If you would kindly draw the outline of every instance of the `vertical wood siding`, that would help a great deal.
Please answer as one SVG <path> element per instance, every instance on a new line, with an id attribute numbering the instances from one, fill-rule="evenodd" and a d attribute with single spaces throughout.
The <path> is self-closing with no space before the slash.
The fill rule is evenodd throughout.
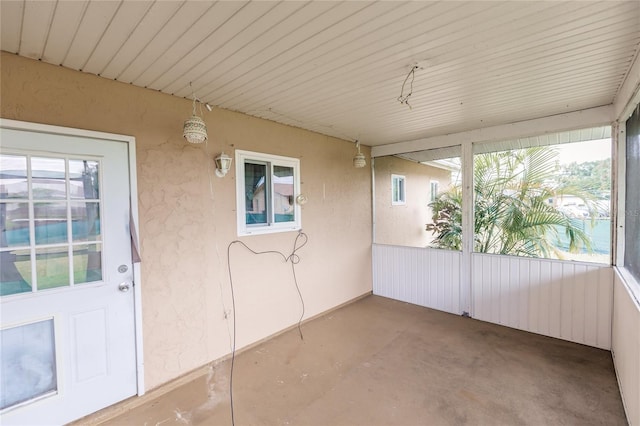
<path id="1" fill-rule="evenodd" d="M 492 255 L 473 253 L 472 258 L 472 316 L 477 319 L 604 349 L 611 349 L 611 333 L 613 269 L 608 266 L 542 259 Z"/>
<path id="2" fill-rule="evenodd" d="M 611 336 L 613 293 L 613 269 L 608 266 L 542 259 L 536 259 L 473 253 L 472 258 L 472 279 L 471 288 L 472 316 L 476 319 L 604 349 L 611 350 Z M 461 253 L 452 251 L 373 244 L 373 293 L 382 296 L 456 314 L 461 314 L 460 287 Z"/>
<path id="3" fill-rule="evenodd" d="M 628 420 L 630 425 L 640 425 L 640 308 L 616 272 L 614 282 L 614 306 L 612 334 L 612 351 L 621 393 L 623 399 Z"/>
<path id="4" fill-rule="evenodd" d="M 461 314 L 460 305 L 460 267 L 461 253 L 453 251 L 373 244 L 373 293 L 382 296 L 455 314 Z"/>

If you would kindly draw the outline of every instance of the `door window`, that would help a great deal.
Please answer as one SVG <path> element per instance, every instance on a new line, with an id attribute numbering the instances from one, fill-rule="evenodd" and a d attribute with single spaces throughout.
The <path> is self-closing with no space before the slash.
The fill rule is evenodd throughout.
<path id="1" fill-rule="evenodd" d="M 10 154 L 2 153 L 0 160 L 0 296 L 39 291 L 102 281 L 102 236 L 101 231 L 100 160 L 95 158 L 79 158 Z"/>
<path id="2" fill-rule="evenodd" d="M 53 319 L 41 321 L 0 330 L 0 348 L 2 355 L 0 362 L 0 386 L 2 390 L 0 394 L 0 411 L 23 403 L 55 393 L 57 389 L 57 381 Z"/>

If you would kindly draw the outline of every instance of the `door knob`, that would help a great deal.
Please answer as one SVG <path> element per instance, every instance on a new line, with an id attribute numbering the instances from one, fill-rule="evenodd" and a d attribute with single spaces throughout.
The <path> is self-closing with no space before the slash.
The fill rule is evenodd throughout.
<path id="1" fill-rule="evenodd" d="M 119 284 L 118 289 L 122 292 L 128 292 L 130 289 L 130 283 L 128 282 L 123 282 Z"/>

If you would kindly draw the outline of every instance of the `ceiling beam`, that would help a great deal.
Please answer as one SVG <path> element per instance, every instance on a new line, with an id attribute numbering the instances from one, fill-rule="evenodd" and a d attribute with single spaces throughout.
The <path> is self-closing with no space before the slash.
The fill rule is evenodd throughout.
<path id="1" fill-rule="evenodd" d="M 614 117 L 619 120 L 622 121 L 626 120 L 631 114 L 634 108 L 640 101 L 640 54 L 636 53 L 635 59 L 627 74 L 627 75 L 617 94 L 613 104 L 614 108 Z"/>
<path id="2" fill-rule="evenodd" d="M 534 136 L 550 133 L 611 124 L 615 119 L 613 104 L 569 113 L 559 114 L 542 118 L 483 128 L 457 133 L 435 136 L 421 139 L 376 146 L 372 147 L 371 157 L 377 157 L 456 145 L 468 143 L 494 141 Z"/>

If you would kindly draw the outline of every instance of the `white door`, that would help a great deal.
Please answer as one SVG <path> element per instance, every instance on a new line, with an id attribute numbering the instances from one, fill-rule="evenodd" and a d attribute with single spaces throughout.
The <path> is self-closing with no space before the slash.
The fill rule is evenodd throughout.
<path id="1" fill-rule="evenodd" d="M 129 228 L 130 209 L 128 149 L 127 143 L 2 128 L 0 143 L 0 296 L 1 320 L 0 421 L 1 425 L 20 424 L 60 424 L 74 420 L 136 394 L 136 368 L 133 277 Z"/>

